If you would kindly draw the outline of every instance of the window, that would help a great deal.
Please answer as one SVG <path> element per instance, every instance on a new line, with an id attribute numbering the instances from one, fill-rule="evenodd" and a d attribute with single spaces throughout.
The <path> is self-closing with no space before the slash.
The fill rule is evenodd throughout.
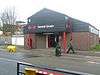
<path id="1" fill-rule="evenodd" d="M 31 19 L 28 19 L 28 23 L 32 22 L 31 21 Z"/>

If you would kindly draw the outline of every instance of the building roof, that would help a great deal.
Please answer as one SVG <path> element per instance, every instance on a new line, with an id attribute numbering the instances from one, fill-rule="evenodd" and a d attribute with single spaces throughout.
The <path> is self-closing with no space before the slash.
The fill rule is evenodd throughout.
<path id="1" fill-rule="evenodd" d="M 31 20 L 30 23 L 28 20 L 28 24 L 29 25 L 33 25 L 31 24 L 37 25 L 41 25 L 39 26 L 47 24 L 46 25 L 54 24 L 55 26 L 56 27 L 52 30 L 53 29 L 50 29 L 50 33 L 51 31 L 55 32 L 55 30 L 58 31 L 65 31 L 69 30 L 67 29 L 66 28 L 68 24 L 69 19 L 71 22 L 72 27 L 72 31 L 89 31 L 89 26 L 91 26 L 97 30 L 95 27 L 88 23 L 75 19 L 66 15 L 52 10 L 44 8 L 44 9 L 41 10 L 29 17 L 28 18 L 29 21 L 29 18 Z M 46 30 L 42 29 L 44 30 L 38 29 L 37 32 L 43 32 L 41 31 L 46 32 L 48 31 L 49 32 L 48 28 L 47 30 L 45 29 Z"/>
<path id="2" fill-rule="evenodd" d="M 41 17 L 41 13 L 43 16 L 44 14 L 43 15 L 44 11 L 46 13 L 50 12 L 49 13 L 55 14 L 53 13 L 58 14 L 59 14 L 63 16 L 68 16 L 64 14 L 56 11 L 45 8 L 43 8 L 43 9 L 37 12 L 31 16 L 27 18 L 31 18 L 37 15 L 38 13 Z M 43 12 L 43 13 L 42 13 L 42 12 Z"/>

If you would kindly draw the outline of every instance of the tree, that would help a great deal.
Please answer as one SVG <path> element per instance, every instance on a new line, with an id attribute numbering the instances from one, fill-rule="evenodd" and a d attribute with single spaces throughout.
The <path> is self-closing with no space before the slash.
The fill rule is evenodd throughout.
<path id="1" fill-rule="evenodd" d="M 7 8 L 3 10 L 5 11 L 1 12 L 0 17 L 1 20 L 3 25 L 3 30 L 4 34 L 6 32 L 11 32 L 13 34 L 16 30 L 16 25 L 15 27 L 16 23 L 16 20 L 17 16 L 16 18 L 15 8 L 14 7 L 12 8 Z"/>
<path id="2" fill-rule="evenodd" d="M 1 21 L 0 22 L 0 31 L 4 30 L 3 29 L 3 27 Z"/>
<path id="3" fill-rule="evenodd" d="M 14 7 L 12 8 L 8 8 L 4 9 L 4 10 L 1 14 L 1 20 L 3 24 L 13 25 L 17 22 L 16 21 L 17 16 L 16 18 L 15 8 Z"/>

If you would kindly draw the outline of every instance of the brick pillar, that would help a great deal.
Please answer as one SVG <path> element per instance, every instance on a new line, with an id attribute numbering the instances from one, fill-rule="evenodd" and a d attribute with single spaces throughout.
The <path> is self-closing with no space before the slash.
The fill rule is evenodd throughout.
<path id="1" fill-rule="evenodd" d="M 46 35 L 46 48 L 48 48 L 48 35 Z"/>
<path id="2" fill-rule="evenodd" d="M 63 49 L 66 50 L 67 44 L 67 36 L 66 32 L 63 32 Z"/>
<path id="3" fill-rule="evenodd" d="M 29 49 L 36 48 L 36 41 L 35 34 L 25 34 L 24 39 L 24 47 L 25 49 Z"/>

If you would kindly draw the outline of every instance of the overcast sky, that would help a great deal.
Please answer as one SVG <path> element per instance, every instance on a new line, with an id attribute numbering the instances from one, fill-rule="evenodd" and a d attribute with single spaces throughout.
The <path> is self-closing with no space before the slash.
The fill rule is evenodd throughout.
<path id="1" fill-rule="evenodd" d="M 74 18 L 79 19 L 83 21 L 87 22 L 93 25 L 100 30 L 100 8 L 99 10 L 100 6 L 100 1 L 98 0 L 0 0 L 0 10 L 2 10 L 7 7 L 12 7 L 13 5 L 16 9 L 16 12 L 18 16 L 18 19 L 21 20 L 26 20 L 27 18 L 28 17 L 32 15 L 38 11 L 43 8 L 46 8 L 54 10 L 65 14 Z"/>

